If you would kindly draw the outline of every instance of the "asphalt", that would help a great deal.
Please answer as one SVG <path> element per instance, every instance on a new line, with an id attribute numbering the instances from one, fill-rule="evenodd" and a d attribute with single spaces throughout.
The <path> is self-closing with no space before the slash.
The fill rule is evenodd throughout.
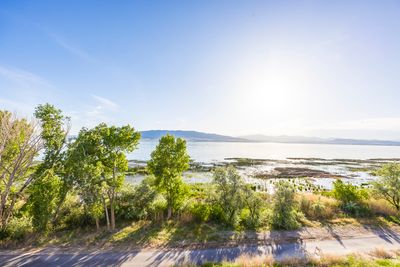
<path id="1" fill-rule="evenodd" d="M 294 256 L 299 257 L 303 257 L 307 255 L 334 254 L 342 255 L 352 253 L 367 253 L 377 248 L 389 250 L 396 250 L 400 249 L 400 234 L 392 232 L 393 233 L 384 232 L 375 234 L 343 239 L 339 238 L 326 240 L 297 240 L 287 243 L 277 244 L 245 245 L 235 247 L 185 250 L 180 249 L 160 250 L 151 250 L 147 249 L 129 252 L 101 251 L 95 253 L 75 252 L 63 252 L 56 249 L 33 252 L 22 253 L 15 251 L 0 251 L 0 266 L 44 266 L 48 267 L 59 266 L 133 266 L 137 267 L 144 266 L 168 266 L 179 265 L 185 263 L 200 264 L 206 262 L 217 262 L 225 260 L 232 261 L 244 254 L 256 256 L 271 255 L 277 259 Z"/>

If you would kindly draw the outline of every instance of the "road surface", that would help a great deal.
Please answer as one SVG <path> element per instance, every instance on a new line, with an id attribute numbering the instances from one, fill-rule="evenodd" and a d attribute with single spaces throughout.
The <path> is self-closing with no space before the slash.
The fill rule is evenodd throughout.
<path id="1" fill-rule="evenodd" d="M 389 250 L 400 249 L 400 234 L 396 232 L 385 231 L 357 237 L 344 239 L 339 238 L 327 240 L 295 240 L 289 243 L 277 244 L 245 245 L 236 247 L 222 248 L 198 249 L 184 250 L 180 249 L 162 250 L 143 250 L 128 252 L 116 252 L 106 251 L 94 253 L 74 252 L 62 252 L 58 250 L 45 250 L 37 252 L 20 253 L 15 251 L 0 251 L 0 266 L 44 266 L 48 267 L 57 266 L 154 266 L 167 266 L 178 265 L 187 262 L 198 264 L 211 261 L 234 260 L 242 254 L 248 254 L 256 256 L 263 255 L 272 255 L 277 259 L 289 256 L 301 256 L 313 254 L 319 252 L 330 254 L 346 254 L 355 252 L 362 253 L 367 253 L 377 248 L 381 248 Z"/>

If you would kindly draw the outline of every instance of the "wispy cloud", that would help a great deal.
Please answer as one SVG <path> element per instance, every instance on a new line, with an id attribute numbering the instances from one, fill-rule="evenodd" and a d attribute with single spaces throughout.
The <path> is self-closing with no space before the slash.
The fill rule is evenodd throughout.
<path id="1" fill-rule="evenodd" d="M 88 53 L 75 45 L 73 45 L 69 43 L 65 40 L 60 38 L 61 37 L 55 37 L 55 42 L 63 48 L 72 54 L 82 59 L 87 60 L 92 60 Z"/>
<path id="2" fill-rule="evenodd" d="M 75 44 L 74 44 L 66 39 L 66 38 L 60 36 L 53 33 L 48 33 L 48 35 L 52 38 L 54 42 L 67 51 L 73 55 L 83 60 L 93 60 L 93 58 L 84 50 Z"/>
<path id="3" fill-rule="evenodd" d="M 0 65 L 0 76 L 1 76 L 16 83 L 21 86 L 26 87 L 30 87 L 39 85 L 44 86 L 50 86 L 50 85 L 45 79 L 40 76 L 25 70 L 19 69 L 17 68 L 4 66 Z"/>
<path id="4" fill-rule="evenodd" d="M 92 97 L 101 105 L 97 107 L 100 108 L 98 109 L 105 108 L 113 111 L 117 111 L 115 110 L 119 109 L 119 105 L 118 104 L 114 102 L 109 99 L 95 95 L 92 95 Z"/>
<path id="5" fill-rule="evenodd" d="M 91 103 L 79 110 L 71 111 L 67 113 L 72 119 L 72 133 L 77 134 L 81 127 L 86 127 L 91 128 L 102 122 L 109 123 L 115 123 L 118 121 L 113 117 L 120 108 L 118 104 L 111 100 L 97 95 L 91 95 L 92 101 Z"/>
<path id="6" fill-rule="evenodd" d="M 6 98 L 0 98 L 0 109 L 4 109 L 15 112 L 18 114 L 21 114 L 25 116 L 30 116 L 33 109 L 33 108 L 31 105 L 21 102 L 14 101 Z"/>

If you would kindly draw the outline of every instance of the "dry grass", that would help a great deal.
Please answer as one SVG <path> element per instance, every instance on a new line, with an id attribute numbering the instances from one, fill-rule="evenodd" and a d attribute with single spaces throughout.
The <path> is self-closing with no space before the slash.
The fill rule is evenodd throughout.
<path id="1" fill-rule="evenodd" d="M 308 262 L 310 264 L 309 265 L 321 267 L 338 266 L 345 264 L 345 263 L 348 259 L 348 256 L 346 257 L 340 255 L 330 254 L 324 254 L 320 256 L 322 257 L 311 257 Z M 350 256 L 356 257 L 360 258 L 355 254 L 354 254 Z"/>
<path id="2" fill-rule="evenodd" d="M 383 199 L 375 199 L 371 198 L 371 199 L 366 200 L 366 203 L 374 214 L 386 216 L 396 216 L 397 214 L 396 210 L 391 206 L 389 202 Z"/>
<path id="3" fill-rule="evenodd" d="M 381 248 L 377 248 L 375 249 L 369 253 L 369 255 L 375 258 L 386 259 L 391 259 L 395 258 L 393 253 L 387 250 Z"/>
<path id="4" fill-rule="evenodd" d="M 326 220 L 334 218 L 340 213 L 339 204 L 337 200 L 324 196 L 314 194 L 310 193 L 304 193 L 297 196 L 300 206 L 300 210 L 305 214 L 308 219 L 315 220 Z"/>
<path id="5" fill-rule="evenodd" d="M 378 249 L 373 252 L 374 256 L 373 257 L 360 254 L 351 254 L 344 256 L 329 254 L 324 254 L 319 257 L 287 257 L 280 260 L 276 260 L 271 256 L 256 256 L 246 255 L 240 256 L 235 262 L 229 262 L 225 261 L 221 263 L 209 263 L 202 265 L 209 267 L 276 267 L 310 267 L 308 266 L 317 267 L 359 267 L 370 266 L 368 267 L 385 266 L 391 267 L 394 266 L 399 266 L 399 260 L 394 257 L 388 258 L 388 256 L 396 253 L 400 254 L 400 249 L 395 252 L 390 252 L 380 249 Z M 184 265 L 187 266 L 196 266 L 194 265 Z"/>
<path id="6" fill-rule="evenodd" d="M 244 255 L 242 255 L 235 260 L 234 264 L 243 267 L 249 267 L 268 266 L 273 266 L 274 262 L 275 262 L 272 256 L 271 255 L 265 256 L 253 256 L 246 254 Z"/>
<path id="7" fill-rule="evenodd" d="M 288 256 L 276 262 L 284 266 L 304 266 L 310 261 L 306 258 L 302 257 L 292 257 Z"/>

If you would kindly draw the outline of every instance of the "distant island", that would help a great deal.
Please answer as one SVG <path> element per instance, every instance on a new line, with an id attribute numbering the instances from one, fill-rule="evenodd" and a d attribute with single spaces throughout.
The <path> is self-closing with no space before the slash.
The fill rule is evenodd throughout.
<path id="1" fill-rule="evenodd" d="M 141 138 L 149 140 L 157 140 L 164 135 L 169 134 L 194 142 L 256 142 L 279 143 L 306 144 L 328 144 L 351 145 L 365 145 L 388 146 L 400 146 L 400 141 L 378 140 L 351 139 L 341 138 L 321 138 L 315 137 L 293 136 L 288 136 L 284 135 L 278 136 L 256 135 L 248 135 L 236 137 L 196 131 L 174 130 L 149 130 L 147 131 L 141 131 Z"/>

